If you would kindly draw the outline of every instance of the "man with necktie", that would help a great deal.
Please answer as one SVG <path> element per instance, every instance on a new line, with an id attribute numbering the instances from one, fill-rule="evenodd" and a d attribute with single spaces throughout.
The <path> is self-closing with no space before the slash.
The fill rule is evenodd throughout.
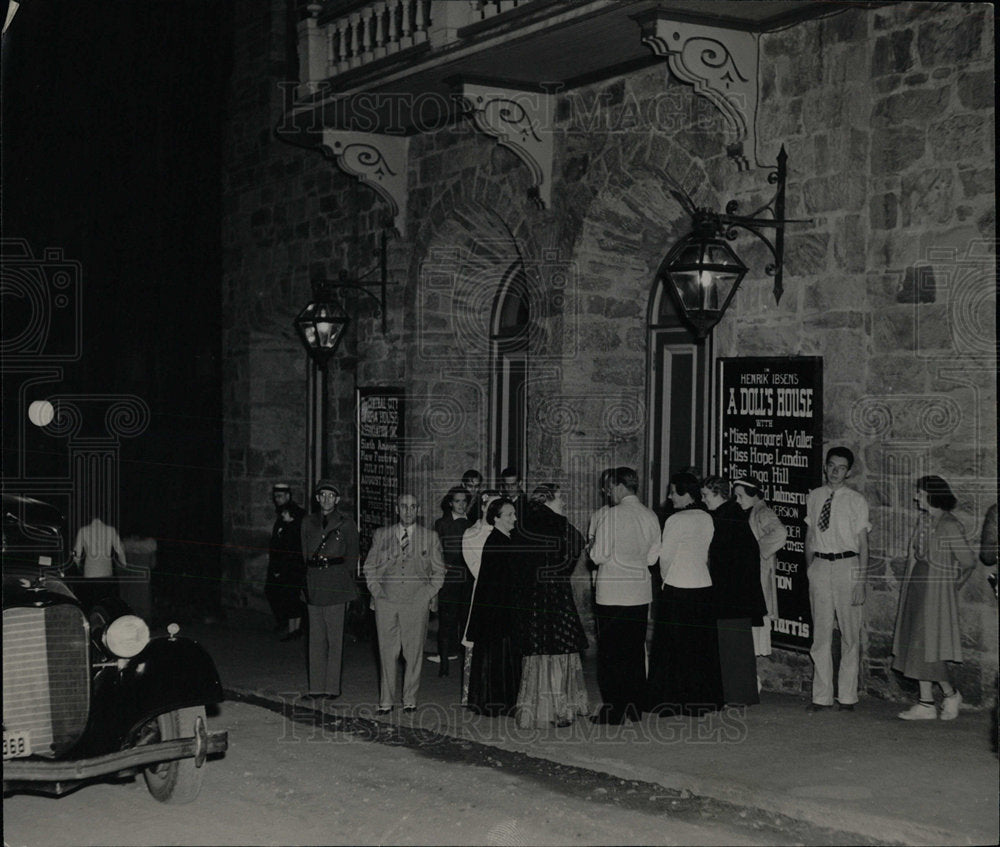
<path id="1" fill-rule="evenodd" d="M 811 491 L 807 498 L 805 553 L 813 627 L 810 653 L 814 666 L 811 712 L 831 709 L 834 703 L 833 667 L 831 646 L 835 617 L 841 633 L 841 657 L 837 677 L 837 706 L 840 711 L 853 711 L 858 700 L 858 678 L 861 631 L 868 565 L 868 533 L 871 529 L 868 505 L 863 495 L 845 484 L 854 463 L 854 453 L 845 447 L 833 447 L 827 452 L 824 469 L 827 484 Z"/>
<path id="2" fill-rule="evenodd" d="M 396 703 L 397 661 L 401 653 L 405 664 L 402 698 L 404 712 L 414 712 L 416 708 L 430 604 L 443 584 L 446 570 L 438 534 L 416 523 L 419 507 L 414 495 L 405 492 L 397 498 L 398 523 L 376 529 L 363 571 L 374 604 L 381 670 L 378 714 L 387 714 Z"/>

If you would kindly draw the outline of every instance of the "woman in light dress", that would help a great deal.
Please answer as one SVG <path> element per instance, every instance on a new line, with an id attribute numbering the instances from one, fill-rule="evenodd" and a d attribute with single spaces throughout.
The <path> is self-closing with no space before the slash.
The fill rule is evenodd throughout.
<path id="1" fill-rule="evenodd" d="M 920 514 L 909 547 L 907 569 L 902 585 L 893 643 L 893 668 L 907 677 L 918 680 L 920 701 L 897 716 L 904 720 L 956 719 L 963 697 L 950 681 L 949 665 L 962 661 L 959 622 L 958 591 L 975 569 L 975 557 L 961 523 L 950 513 L 958 502 L 947 482 L 939 476 L 924 476 L 917 481 L 914 501 Z M 935 682 L 941 687 L 944 697 L 939 715 L 933 696 Z"/>

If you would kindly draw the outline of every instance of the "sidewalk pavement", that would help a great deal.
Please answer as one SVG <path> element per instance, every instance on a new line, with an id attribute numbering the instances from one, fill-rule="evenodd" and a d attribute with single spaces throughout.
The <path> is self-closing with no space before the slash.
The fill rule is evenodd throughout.
<path id="1" fill-rule="evenodd" d="M 438 665 L 425 660 L 418 713 L 375 716 L 378 683 L 373 642 L 349 640 L 345 648 L 342 697 L 321 706 L 329 712 L 411 725 L 558 762 L 774 813 L 886 843 L 975 845 L 1000 843 L 1000 767 L 989 745 L 990 712 L 966 710 L 954 721 L 905 722 L 895 718 L 902 706 L 865 697 L 854 712 L 808 713 L 805 699 L 763 692 L 761 705 L 697 719 L 644 716 L 641 723 L 599 728 L 583 718 L 565 729 L 519 730 L 512 719 L 479 717 L 460 707 L 461 663 L 453 660 L 449 677 L 438 677 Z M 226 690 L 290 702 L 306 691 L 305 639 L 282 643 L 264 614 L 233 611 L 224 624 L 183 626 L 182 634 L 200 640 L 213 656 Z M 600 705 L 592 661 L 585 661 L 585 675 L 593 709 Z M 436 651 L 429 637 L 427 651 Z"/>

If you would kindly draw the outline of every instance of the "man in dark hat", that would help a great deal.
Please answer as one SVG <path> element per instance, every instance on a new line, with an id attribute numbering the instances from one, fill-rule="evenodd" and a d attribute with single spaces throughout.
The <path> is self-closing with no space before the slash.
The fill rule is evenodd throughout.
<path id="1" fill-rule="evenodd" d="M 304 518 L 301 527 L 301 549 L 306 568 L 306 579 L 309 625 L 309 697 L 333 699 L 340 696 L 343 639 L 347 605 L 358 596 L 354 579 L 359 556 L 358 529 L 351 519 L 337 510 L 341 493 L 331 480 L 323 479 L 316 484 L 314 496 L 321 510 Z"/>
<path id="2" fill-rule="evenodd" d="M 305 586 L 305 570 L 302 563 L 301 532 L 301 521 L 306 511 L 294 501 L 290 485 L 286 483 L 276 483 L 272 489 L 272 499 L 276 513 L 269 549 L 269 562 L 264 592 L 275 618 L 277 631 L 287 630 L 281 641 L 290 641 L 304 636 L 301 620 L 305 610 L 302 596 Z"/>

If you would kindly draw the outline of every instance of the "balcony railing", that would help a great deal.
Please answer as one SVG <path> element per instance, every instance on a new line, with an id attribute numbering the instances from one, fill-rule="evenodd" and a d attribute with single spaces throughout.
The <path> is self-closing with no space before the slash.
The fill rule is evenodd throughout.
<path id="1" fill-rule="evenodd" d="M 323 3 L 317 2 L 306 5 L 307 16 L 299 25 L 300 82 L 311 88 L 330 78 L 425 44 L 436 50 L 459 42 L 459 29 L 496 18 L 539 1 L 537 0 L 379 0 Z"/>

